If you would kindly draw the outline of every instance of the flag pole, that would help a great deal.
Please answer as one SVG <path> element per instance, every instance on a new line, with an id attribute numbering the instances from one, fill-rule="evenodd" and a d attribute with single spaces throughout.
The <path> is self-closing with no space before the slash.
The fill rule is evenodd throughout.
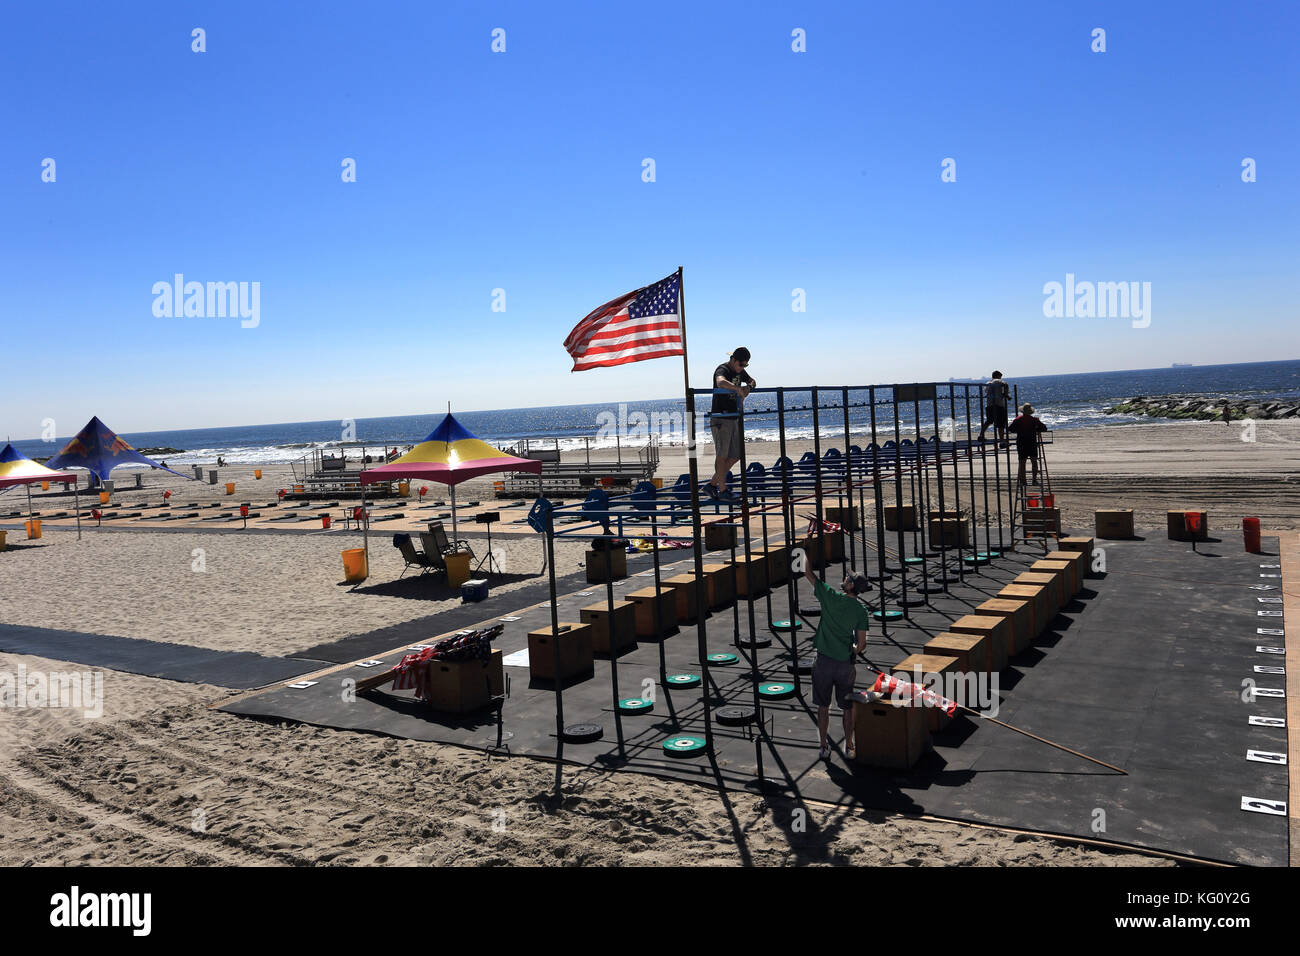
<path id="1" fill-rule="evenodd" d="M 711 757 L 714 752 L 711 729 L 710 685 L 706 632 L 707 601 L 703 567 L 703 533 L 700 509 L 700 494 L 695 427 L 695 404 L 689 376 L 683 266 L 677 270 L 678 282 L 679 319 L 681 337 L 686 410 L 685 415 L 685 438 L 690 478 L 693 527 L 693 550 L 696 585 L 696 611 L 699 659 L 702 670 L 702 696 L 706 749 Z"/>

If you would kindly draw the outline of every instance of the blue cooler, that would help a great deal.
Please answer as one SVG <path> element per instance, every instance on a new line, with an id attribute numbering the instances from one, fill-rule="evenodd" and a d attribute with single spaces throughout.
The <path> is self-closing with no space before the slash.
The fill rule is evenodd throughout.
<path id="1" fill-rule="evenodd" d="M 486 579 L 479 579 L 475 580 L 470 580 L 461 585 L 462 603 L 479 602 L 485 600 L 489 595 L 488 583 Z"/>

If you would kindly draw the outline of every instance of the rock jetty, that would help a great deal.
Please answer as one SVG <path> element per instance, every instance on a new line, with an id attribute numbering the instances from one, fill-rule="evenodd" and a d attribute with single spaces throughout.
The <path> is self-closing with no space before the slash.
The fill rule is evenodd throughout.
<path id="1" fill-rule="evenodd" d="M 1211 420 L 1261 420 L 1294 419 L 1300 417 L 1300 399 L 1269 401 L 1254 399 L 1216 399 L 1199 396 L 1172 395 L 1151 397 L 1138 396 L 1107 408 L 1107 414 L 1130 414 L 1172 419 Z"/>

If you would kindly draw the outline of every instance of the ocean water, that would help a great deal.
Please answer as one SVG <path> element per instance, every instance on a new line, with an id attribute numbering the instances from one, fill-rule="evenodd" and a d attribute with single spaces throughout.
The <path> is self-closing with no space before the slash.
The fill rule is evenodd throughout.
<path id="1" fill-rule="evenodd" d="M 1217 398 L 1300 399 L 1300 359 L 1274 362 L 1169 368 L 1015 378 L 1006 370 L 1020 402 L 1033 402 L 1040 418 L 1053 429 L 1159 422 L 1147 416 L 1105 415 L 1105 408 L 1136 395 L 1184 394 Z M 484 440 L 501 446 L 521 439 L 558 438 L 564 448 L 583 448 L 583 436 L 596 436 L 590 447 L 644 446 L 652 431 L 663 443 L 682 442 L 685 402 L 678 397 L 618 404 L 556 406 L 456 413 L 457 420 Z M 319 421 L 121 434 L 135 448 L 170 447 L 184 449 L 184 454 L 162 455 L 171 467 L 213 462 L 219 454 L 232 464 L 268 464 L 296 462 L 316 449 L 338 446 L 344 433 L 342 421 Z M 441 413 L 356 420 L 355 438 L 378 445 L 405 446 L 423 439 L 443 417 Z M 939 386 L 938 422 L 952 418 L 959 438 L 966 431 L 966 398 L 969 391 L 972 426 L 977 431 L 980 415 L 978 387 L 964 380 Z M 765 392 L 753 394 L 747 402 L 746 436 L 755 439 L 777 438 L 776 395 Z M 793 439 L 812 437 L 811 393 L 792 389 L 784 395 L 786 436 Z M 853 389 L 850 393 L 850 442 L 865 445 L 869 440 L 871 392 Z M 843 410 L 838 408 L 819 410 L 820 431 L 826 439 L 843 438 Z M 877 429 L 893 432 L 891 389 L 875 389 Z M 31 457 L 48 457 L 64 445 L 66 437 L 54 443 L 21 440 L 14 445 Z M 901 407 L 897 425 L 903 438 L 916 433 L 911 404 Z M 935 409 L 927 400 L 920 409 L 921 433 L 934 431 Z M 841 392 L 819 392 L 819 406 L 839 403 Z M 698 396 L 699 409 L 708 409 L 708 396 Z"/>

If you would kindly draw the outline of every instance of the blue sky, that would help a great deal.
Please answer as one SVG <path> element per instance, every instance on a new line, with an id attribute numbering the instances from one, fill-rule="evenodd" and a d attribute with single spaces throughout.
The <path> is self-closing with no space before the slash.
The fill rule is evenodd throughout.
<path id="1" fill-rule="evenodd" d="M 680 396 L 682 367 L 674 358 L 574 374 L 560 342 L 599 303 L 684 267 L 693 379 L 703 386 L 713 365 L 744 343 L 760 385 L 869 383 L 983 375 L 994 366 L 1019 375 L 1300 357 L 1296 286 L 1300 196 L 1293 41 L 1300 18 L 1294 3 L 847 4 L 809 3 L 84 3 L 10 7 L 0 39 L 0 308 L 6 387 L 0 395 L 0 431 L 33 438 L 49 416 L 64 436 L 96 413 L 121 431 L 414 414 L 445 408 L 477 409 Z M 1045 318 L 1042 287 L 1070 273 L 1080 280 L 1151 282 L 1151 325 L 1137 329 L 1125 318 Z M 152 286 L 178 273 L 190 280 L 260 282 L 258 327 L 229 318 L 154 317 Z M 1256 160 L 1258 181 L 1241 182 L 1242 158 Z M 342 159 L 356 159 L 357 182 L 341 182 Z M 193 27 L 206 30 L 206 53 L 191 51 Z M 941 160 L 956 160 L 956 182 L 941 182 Z M 506 30 L 506 53 L 492 53 L 492 29 Z M 805 29 L 807 52 L 791 51 L 793 29 Z M 56 160 L 56 182 L 41 182 L 44 158 Z M 791 312 L 793 289 L 805 289 L 806 312 Z M 1106 53 L 1090 50 L 1096 27 L 1106 30 Z M 656 182 L 641 181 L 644 158 L 655 159 Z M 506 312 L 491 311 L 495 288 L 506 290 Z"/>

